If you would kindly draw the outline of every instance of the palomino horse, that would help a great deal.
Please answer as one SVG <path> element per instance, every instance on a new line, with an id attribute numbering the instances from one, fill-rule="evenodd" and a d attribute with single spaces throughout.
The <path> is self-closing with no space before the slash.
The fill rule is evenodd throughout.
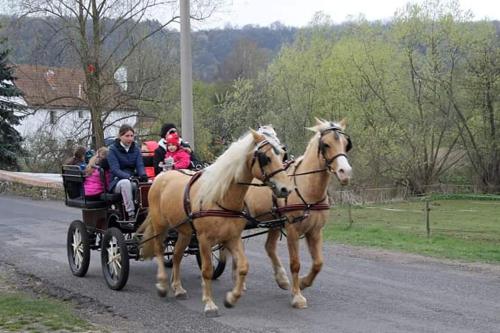
<path id="1" fill-rule="evenodd" d="M 176 227 L 178 234 L 173 256 L 173 269 L 172 288 L 176 297 L 185 298 L 188 292 L 181 286 L 180 263 L 194 231 L 198 240 L 200 253 L 202 260 L 202 283 L 203 293 L 202 300 L 205 304 L 204 313 L 209 316 L 217 315 L 218 309 L 212 298 L 211 280 L 213 271 L 211 257 L 212 246 L 222 244 L 232 255 L 237 265 L 237 279 L 232 290 L 227 293 L 224 304 L 228 307 L 233 307 L 241 295 L 248 268 L 248 262 L 243 250 L 241 235 L 246 223 L 244 216 L 244 198 L 254 176 L 272 188 L 274 194 L 279 197 L 285 197 L 293 190 L 293 184 L 284 171 L 282 163 L 283 151 L 278 143 L 272 138 L 251 130 L 250 133 L 231 145 L 214 163 L 197 176 L 192 177 L 176 171 L 165 172 L 156 178 L 149 192 L 149 215 L 141 228 L 144 232 L 143 256 L 147 258 L 156 255 L 158 267 L 157 286 L 160 296 L 166 296 L 168 289 L 168 278 L 164 266 L 164 253 L 163 242 L 168 229 Z"/>
<path id="2" fill-rule="evenodd" d="M 288 217 L 285 225 L 290 261 L 290 268 L 292 276 L 292 306 L 296 308 L 307 308 L 307 299 L 301 294 L 301 290 L 312 285 L 315 278 L 320 271 L 323 263 L 322 248 L 322 229 L 328 219 L 329 209 L 327 190 L 332 174 L 336 176 L 342 185 L 348 184 L 351 176 L 351 167 L 347 159 L 346 153 L 352 145 L 349 137 L 343 133 L 346 126 L 345 119 L 338 123 L 316 120 L 318 124 L 310 129 L 316 132 L 307 147 L 304 154 L 286 171 L 296 185 L 295 191 L 289 195 L 286 203 L 279 199 L 277 209 L 271 214 L 273 202 L 271 191 L 264 188 L 252 188 L 247 194 L 245 201 L 251 215 L 261 220 L 276 217 L 276 213 Z M 265 247 L 272 264 L 277 283 L 283 289 L 289 289 L 290 284 L 284 268 L 276 252 L 277 243 L 281 231 L 277 229 L 270 229 L 268 235 Z M 313 263 L 309 274 L 299 279 L 300 262 L 299 253 L 299 238 L 304 234 Z"/>

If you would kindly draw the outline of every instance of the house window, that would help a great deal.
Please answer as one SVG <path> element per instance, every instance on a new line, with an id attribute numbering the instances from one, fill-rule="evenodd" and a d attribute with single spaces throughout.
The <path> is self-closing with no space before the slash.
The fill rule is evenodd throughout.
<path id="1" fill-rule="evenodd" d="M 56 124 L 57 121 L 56 116 L 56 111 L 49 111 L 50 123 L 51 124 Z"/>
<path id="2" fill-rule="evenodd" d="M 84 111 L 80 110 L 78 112 L 78 118 L 83 118 L 83 112 Z"/>

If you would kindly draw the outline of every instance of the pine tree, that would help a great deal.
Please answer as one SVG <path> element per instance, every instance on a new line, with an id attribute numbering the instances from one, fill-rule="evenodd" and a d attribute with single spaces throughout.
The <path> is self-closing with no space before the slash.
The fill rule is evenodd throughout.
<path id="1" fill-rule="evenodd" d="M 3 48 L 5 42 L 3 39 L 0 43 L 1 52 L 0 50 L 0 169 L 13 170 L 18 170 L 19 166 L 17 161 L 17 157 L 22 154 L 22 149 L 21 145 L 22 139 L 20 133 L 13 127 L 21 122 L 22 116 L 16 115 L 15 111 L 23 109 L 22 106 L 12 101 L 10 98 L 22 95 L 21 91 L 14 85 L 13 69 L 9 66 L 7 58 L 9 53 L 8 49 Z"/>

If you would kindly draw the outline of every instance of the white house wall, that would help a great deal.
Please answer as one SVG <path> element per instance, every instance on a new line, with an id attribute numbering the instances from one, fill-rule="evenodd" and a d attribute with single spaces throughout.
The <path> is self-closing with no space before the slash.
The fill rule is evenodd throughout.
<path id="1" fill-rule="evenodd" d="M 28 110 L 27 115 L 16 128 L 24 138 L 28 138 L 42 134 L 46 134 L 59 141 L 76 140 L 86 137 L 90 140 L 90 112 L 87 110 L 68 110 L 40 109 L 33 113 Z M 135 112 L 125 111 L 114 111 L 108 117 L 105 124 L 114 123 L 105 129 L 105 137 L 116 137 L 118 129 L 122 124 L 126 123 L 134 126 L 138 120 Z M 56 122 L 51 125 L 51 119 Z"/>

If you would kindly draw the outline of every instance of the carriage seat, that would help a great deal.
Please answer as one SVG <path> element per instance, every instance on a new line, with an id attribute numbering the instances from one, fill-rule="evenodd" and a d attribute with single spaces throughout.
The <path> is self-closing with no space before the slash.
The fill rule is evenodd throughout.
<path id="1" fill-rule="evenodd" d="M 85 174 L 78 166 L 70 165 L 62 165 L 62 172 L 63 184 L 65 192 L 65 202 L 67 206 L 79 208 L 91 209 L 104 208 L 113 203 L 120 202 L 122 199 L 121 194 L 108 193 L 104 193 L 94 196 L 85 196 L 84 193 L 83 184 L 85 180 Z"/>

